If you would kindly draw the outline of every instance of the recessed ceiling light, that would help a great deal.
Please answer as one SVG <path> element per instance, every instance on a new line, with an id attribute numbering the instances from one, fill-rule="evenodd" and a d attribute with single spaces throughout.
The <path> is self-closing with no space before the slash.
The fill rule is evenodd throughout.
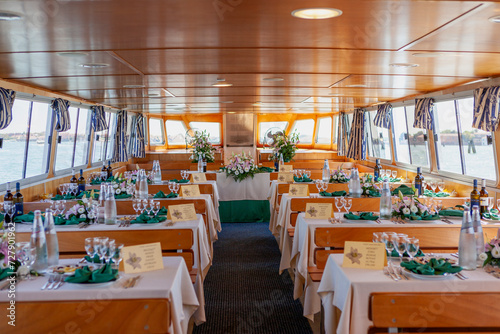
<path id="1" fill-rule="evenodd" d="M 344 94 L 336 93 L 330 93 L 329 95 L 334 97 L 337 96 L 337 97 L 344 96 Z"/>
<path id="2" fill-rule="evenodd" d="M 219 103 L 225 103 L 226 104 L 233 103 L 233 101 L 222 101 Z"/>
<path id="3" fill-rule="evenodd" d="M 22 16 L 18 14 L 6 12 L 0 12 L 0 21 L 10 21 L 21 20 L 22 18 Z"/>
<path id="4" fill-rule="evenodd" d="M 131 84 L 129 85 L 123 85 L 123 88 L 144 88 L 145 86 L 146 85 L 135 84 Z"/>
<path id="5" fill-rule="evenodd" d="M 217 78 L 217 82 L 211 85 L 214 87 L 229 87 L 233 85 L 225 81 L 225 79 L 221 78 Z"/>
<path id="6" fill-rule="evenodd" d="M 85 64 L 80 64 L 81 67 L 88 68 L 102 68 L 110 66 L 109 64 L 103 63 L 83 63 Z"/>
<path id="7" fill-rule="evenodd" d="M 416 53 L 413 53 L 412 56 L 417 57 L 430 58 L 437 57 L 441 57 L 446 55 L 446 53 L 440 52 L 420 52 Z"/>
<path id="8" fill-rule="evenodd" d="M 59 52 L 56 54 L 62 57 L 66 57 L 70 58 L 75 57 L 79 57 L 88 56 L 88 53 L 84 52 Z"/>
<path id="9" fill-rule="evenodd" d="M 496 16 L 490 17 L 488 20 L 491 22 L 496 23 L 500 23 L 500 15 L 498 15 Z"/>
<path id="10" fill-rule="evenodd" d="M 150 93 L 145 96 L 149 97 L 159 97 L 159 94 L 157 93 Z"/>
<path id="11" fill-rule="evenodd" d="M 235 114 L 237 112 L 231 111 L 226 113 L 230 114 Z"/>
<path id="12" fill-rule="evenodd" d="M 346 87 L 351 88 L 364 88 L 368 86 L 364 84 L 352 84 L 350 85 L 346 85 Z"/>
<path id="13" fill-rule="evenodd" d="M 267 78 L 264 78 L 261 80 L 266 81 L 284 81 L 284 79 L 283 78 L 275 77 L 271 77 Z"/>
<path id="14" fill-rule="evenodd" d="M 404 68 L 417 67 L 419 66 L 419 64 L 411 63 L 392 63 L 388 66 Z"/>
<path id="15" fill-rule="evenodd" d="M 302 8 L 304 9 L 299 9 L 292 11 L 291 15 L 298 18 L 309 19 L 326 19 L 336 17 L 342 15 L 342 11 L 338 9 L 332 8 Z"/>

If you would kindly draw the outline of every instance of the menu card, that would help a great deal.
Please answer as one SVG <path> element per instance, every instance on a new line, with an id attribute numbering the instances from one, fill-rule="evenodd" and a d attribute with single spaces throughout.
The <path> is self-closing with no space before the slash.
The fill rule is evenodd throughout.
<path id="1" fill-rule="evenodd" d="M 288 172 L 284 173 L 280 172 L 278 173 L 278 177 L 277 179 L 279 182 L 292 183 L 294 182 L 293 177 L 293 173 Z"/>
<path id="2" fill-rule="evenodd" d="M 194 203 L 188 203 L 190 204 L 170 205 L 168 207 L 167 219 L 170 219 L 173 223 L 183 221 L 187 221 L 196 220 L 197 218 Z"/>
<path id="3" fill-rule="evenodd" d="M 191 181 L 194 183 L 206 182 L 206 175 L 203 173 L 192 173 L 191 176 Z"/>
<path id="4" fill-rule="evenodd" d="M 279 171 L 282 172 L 293 172 L 293 165 L 280 165 L 279 167 Z"/>
<path id="5" fill-rule="evenodd" d="M 307 184 L 291 184 L 289 188 L 289 190 L 288 195 L 291 197 L 305 197 L 309 196 L 309 185 Z"/>
<path id="6" fill-rule="evenodd" d="M 332 217 L 333 213 L 333 207 L 332 203 L 306 203 L 306 205 L 305 218 L 312 219 L 328 219 Z"/>
<path id="7" fill-rule="evenodd" d="M 138 273 L 164 269 L 163 268 L 162 251 L 160 242 L 145 244 L 123 247 L 122 250 L 124 273 Z"/>
<path id="8" fill-rule="evenodd" d="M 346 241 L 344 247 L 343 267 L 354 268 L 374 269 L 379 270 L 383 269 L 387 261 L 386 252 L 384 244 L 382 243 L 360 242 Z"/>
<path id="9" fill-rule="evenodd" d="M 181 185 L 180 190 L 180 196 L 184 197 L 185 198 L 196 197 L 200 197 L 200 190 L 198 185 Z"/>

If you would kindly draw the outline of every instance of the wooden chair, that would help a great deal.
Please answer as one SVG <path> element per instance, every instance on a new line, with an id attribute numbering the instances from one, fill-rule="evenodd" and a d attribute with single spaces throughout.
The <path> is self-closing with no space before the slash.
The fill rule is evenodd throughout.
<path id="1" fill-rule="evenodd" d="M 289 192 L 289 190 L 290 184 L 286 183 L 281 183 L 283 184 L 278 184 L 277 193 L 277 204 L 276 208 L 279 208 L 279 204 L 281 203 L 281 199 L 282 195 Z M 342 191 L 340 190 L 348 191 L 348 184 L 334 183 L 329 183 L 326 191 L 330 192 L 337 191 Z M 314 183 L 309 183 L 308 185 L 310 194 L 311 193 L 318 193 L 318 189 Z"/>
<path id="2" fill-rule="evenodd" d="M 500 333 L 500 305 L 498 301 L 500 297 L 500 292 L 459 292 L 455 291 L 445 292 L 396 292 L 374 293 L 370 294 L 369 309 L 369 319 L 374 322 L 368 333 L 396 333 L 398 329 L 404 329 L 405 333 L 417 332 L 434 333 Z"/>

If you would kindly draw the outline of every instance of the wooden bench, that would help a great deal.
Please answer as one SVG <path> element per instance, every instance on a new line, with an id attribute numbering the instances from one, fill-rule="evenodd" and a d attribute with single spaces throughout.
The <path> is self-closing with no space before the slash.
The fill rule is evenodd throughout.
<path id="1" fill-rule="evenodd" d="M 373 322 L 373 326 L 369 329 L 368 333 L 398 333 L 397 329 L 403 329 L 405 333 L 415 332 L 436 333 L 500 333 L 500 302 L 500 292 L 462 292 L 452 291 L 450 292 L 428 292 L 424 293 L 410 292 L 399 292 L 371 293 L 369 304 L 369 319 Z M 432 312 L 433 305 L 437 311 Z M 421 315 L 423 311 L 427 311 L 425 315 Z"/>
<path id="2" fill-rule="evenodd" d="M 289 191 L 290 184 L 286 183 L 280 183 L 282 184 L 278 184 L 277 191 L 276 202 L 277 200 L 277 206 L 275 207 L 279 208 L 279 204 L 281 203 L 281 199 L 282 195 L 288 193 Z M 330 192 L 343 190 L 347 192 L 348 190 L 348 184 L 346 183 L 329 183 L 326 191 Z M 315 183 L 307 183 L 309 190 L 310 193 L 318 193 L 318 190 Z"/>

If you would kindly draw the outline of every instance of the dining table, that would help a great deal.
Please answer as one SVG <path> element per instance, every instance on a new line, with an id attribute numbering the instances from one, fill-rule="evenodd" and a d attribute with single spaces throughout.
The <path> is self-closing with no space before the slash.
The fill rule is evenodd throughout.
<path id="1" fill-rule="evenodd" d="M 190 319 L 193 315 L 195 323 L 201 324 L 206 320 L 197 316 L 195 311 L 204 306 L 203 290 L 195 290 L 191 282 L 183 257 L 163 257 L 163 269 L 135 274 L 128 274 L 120 272 L 117 280 L 103 283 L 65 283 L 55 290 L 41 289 L 48 282 L 48 275 L 36 277 L 29 280 L 23 280 L 16 282 L 14 295 L 9 289 L 0 291 L 0 304 L 2 319 L 0 323 L 0 333 L 12 333 L 85 332 L 114 332 L 119 328 L 121 333 L 132 333 L 140 331 L 184 334 L 188 332 Z M 16 328 L 10 327 L 5 320 L 8 306 L 11 300 L 15 300 Z M 60 265 L 74 265 L 81 259 L 60 259 Z M 132 277 L 137 277 L 135 286 L 129 287 L 124 283 Z"/>

